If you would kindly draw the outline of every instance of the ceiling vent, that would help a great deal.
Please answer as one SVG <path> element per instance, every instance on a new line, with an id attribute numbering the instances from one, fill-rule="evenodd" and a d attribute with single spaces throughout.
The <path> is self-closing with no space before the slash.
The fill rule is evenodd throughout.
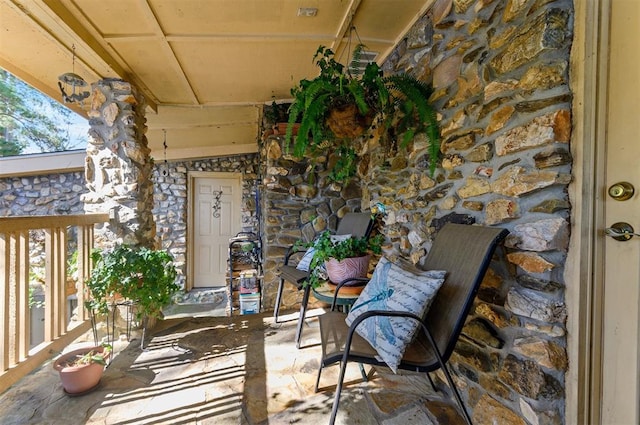
<path id="1" fill-rule="evenodd" d="M 317 16 L 318 10 L 318 8 L 308 7 L 300 7 L 297 12 L 297 16 L 300 17 L 313 17 Z"/>

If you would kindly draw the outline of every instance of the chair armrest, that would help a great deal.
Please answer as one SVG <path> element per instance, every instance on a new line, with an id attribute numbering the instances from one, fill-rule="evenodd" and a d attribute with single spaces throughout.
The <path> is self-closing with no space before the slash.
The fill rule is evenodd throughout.
<path id="1" fill-rule="evenodd" d="M 422 319 L 418 316 L 412 313 L 404 311 L 377 310 L 370 310 L 363 313 L 354 320 L 351 325 L 349 331 L 349 336 L 353 333 L 359 324 L 364 320 L 370 317 L 376 316 L 397 317 L 404 317 L 414 319 L 423 325 Z"/>
<path id="2" fill-rule="evenodd" d="M 371 279 L 367 278 L 348 278 L 336 284 L 336 287 L 333 298 L 331 306 L 331 311 L 335 311 L 335 308 L 337 304 L 337 297 L 339 293 L 339 291 L 345 284 L 354 282 L 358 282 L 362 284 L 361 286 L 365 286 L 369 281 Z"/>

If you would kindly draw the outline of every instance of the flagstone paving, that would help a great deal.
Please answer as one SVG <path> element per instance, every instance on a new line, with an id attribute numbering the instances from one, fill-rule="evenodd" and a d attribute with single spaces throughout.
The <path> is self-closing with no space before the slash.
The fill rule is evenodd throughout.
<path id="1" fill-rule="evenodd" d="M 0 424 L 48 424 L 52 425 L 95 424 L 323 424 L 328 423 L 338 371 L 337 365 L 323 370 L 319 393 L 314 393 L 320 354 L 317 335 L 317 319 L 310 319 L 305 331 L 302 348 L 296 350 L 294 341 L 296 320 L 278 324 L 267 314 L 228 317 L 186 318 L 160 321 L 154 329 L 145 349 L 141 351 L 139 341 L 116 341 L 114 358 L 96 389 L 85 395 L 72 397 L 65 394 L 50 362 L 26 377 L 0 396 Z M 450 400 L 432 390 L 425 377 L 413 374 L 394 375 L 385 368 L 378 368 L 369 382 L 362 381 L 357 365 L 349 365 L 337 420 L 337 424 L 456 424 L 462 422 Z M 68 349 L 93 343 L 88 336 Z"/>

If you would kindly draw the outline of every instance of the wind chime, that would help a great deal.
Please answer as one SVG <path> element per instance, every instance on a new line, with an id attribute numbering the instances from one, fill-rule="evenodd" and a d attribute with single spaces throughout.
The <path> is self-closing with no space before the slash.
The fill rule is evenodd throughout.
<path id="1" fill-rule="evenodd" d="M 68 72 L 63 74 L 58 77 L 58 85 L 60 89 L 64 103 L 78 103 L 82 108 L 84 99 L 88 98 L 90 94 L 88 90 L 83 90 L 83 87 L 87 86 L 87 82 L 82 77 L 75 73 L 75 60 L 76 56 L 75 51 L 75 45 L 72 45 L 72 72 Z"/>

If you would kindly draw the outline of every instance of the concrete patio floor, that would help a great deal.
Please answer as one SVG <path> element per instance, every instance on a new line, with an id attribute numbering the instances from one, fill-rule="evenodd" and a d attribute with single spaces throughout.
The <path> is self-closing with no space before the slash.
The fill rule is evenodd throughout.
<path id="1" fill-rule="evenodd" d="M 153 330 L 145 350 L 140 349 L 139 340 L 116 342 L 114 349 L 116 354 L 96 389 L 85 395 L 72 397 L 65 394 L 50 361 L 0 395 L 0 423 L 5 424 L 234 424 L 328 424 L 338 370 L 336 365 L 323 370 L 320 393 L 313 393 L 320 356 L 317 319 L 309 319 L 303 337 L 303 348 L 296 350 L 294 342 L 296 320 L 276 324 L 268 313 L 227 318 L 185 318 L 160 321 Z M 349 366 L 336 424 L 454 424 L 463 423 L 451 401 L 440 393 L 434 393 L 425 377 L 413 374 L 394 375 L 385 368 L 377 368 L 370 382 L 363 382 L 356 364 Z M 83 345 L 92 345 L 92 338 L 88 335 L 68 349 Z"/>

